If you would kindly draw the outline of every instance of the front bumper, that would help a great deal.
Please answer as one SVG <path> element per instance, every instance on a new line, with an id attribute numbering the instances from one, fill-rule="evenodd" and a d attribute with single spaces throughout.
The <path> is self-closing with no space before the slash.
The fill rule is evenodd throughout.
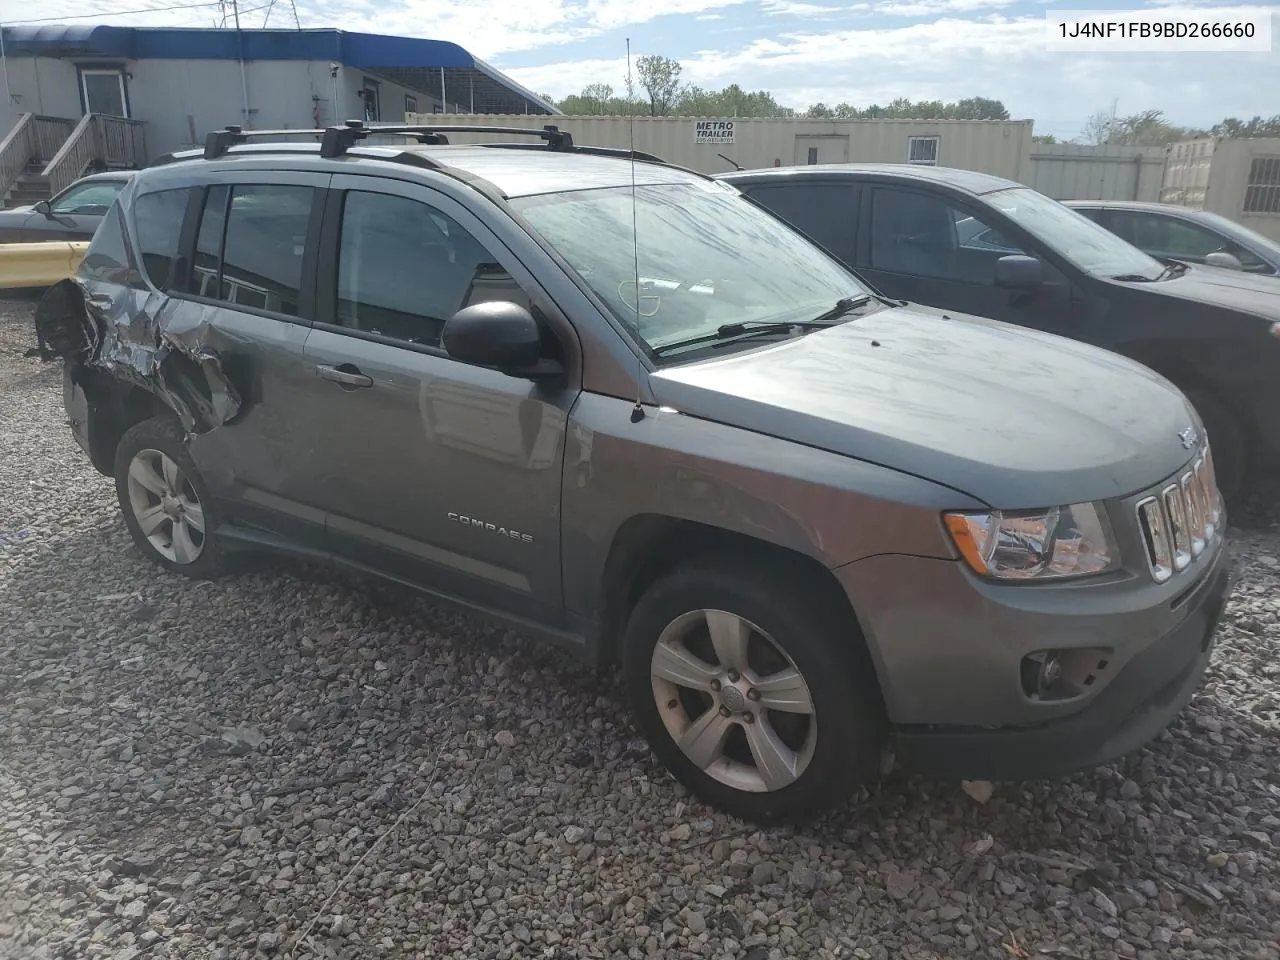
<path id="1" fill-rule="evenodd" d="M 1027 587 L 993 584 L 973 576 L 962 562 L 897 555 L 868 558 L 835 570 L 858 615 L 876 667 L 887 712 L 896 734 L 897 754 L 904 767 L 936 776 L 1001 780 L 1052 777 L 1103 763 L 1129 752 L 1159 734 L 1194 695 L 1211 655 L 1213 634 L 1230 591 L 1229 551 L 1220 538 L 1186 570 L 1162 585 L 1135 571 L 1112 580 Z M 1041 650 L 1106 649 L 1109 666 L 1083 694 L 1062 701 L 1032 699 L 1023 690 L 1020 668 L 1023 657 Z"/>
<path id="2" fill-rule="evenodd" d="M 907 769 L 939 777 L 1012 781 L 1057 777 L 1110 762 L 1133 751 L 1156 737 L 1175 719 L 1197 691 L 1212 655 L 1216 628 L 1230 591 L 1230 568 L 1226 549 L 1186 602 L 1188 612 L 1173 629 L 1130 660 L 1100 693 L 1075 715 L 1029 727 L 1015 727 L 992 730 L 900 730 L 897 737 L 897 757 Z"/>

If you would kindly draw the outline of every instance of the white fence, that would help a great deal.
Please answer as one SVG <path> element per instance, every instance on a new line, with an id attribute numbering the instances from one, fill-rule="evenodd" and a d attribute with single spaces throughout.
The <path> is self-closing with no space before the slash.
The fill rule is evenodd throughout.
<path id="1" fill-rule="evenodd" d="M 1034 144 L 1030 152 L 1030 186 L 1054 199 L 1063 200 L 1120 200 L 1159 201 L 1164 176 L 1166 147 L 1102 146 L 1068 144 Z"/>

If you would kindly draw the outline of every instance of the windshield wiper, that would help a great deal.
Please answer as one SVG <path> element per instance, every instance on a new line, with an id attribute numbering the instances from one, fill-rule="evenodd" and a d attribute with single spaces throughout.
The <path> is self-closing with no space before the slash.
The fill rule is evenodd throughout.
<path id="1" fill-rule="evenodd" d="M 1139 274 L 1124 274 L 1120 275 L 1114 275 L 1109 279 L 1122 282 L 1153 282 L 1158 278 L 1153 278 Z M 1163 277 L 1163 273 L 1159 276 Z"/>
<path id="2" fill-rule="evenodd" d="M 837 325 L 839 318 L 870 303 L 872 297 L 864 295 L 854 298 L 843 298 L 831 309 L 814 318 L 806 320 L 746 322 L 723 324 L 713 333 L 670 342 L 654 348 L 654 353 L 660 355 L 675 350 L 708 343 L 719 345 L 757 336 L 789 332 L 796 329 L 809 330 Z"/>

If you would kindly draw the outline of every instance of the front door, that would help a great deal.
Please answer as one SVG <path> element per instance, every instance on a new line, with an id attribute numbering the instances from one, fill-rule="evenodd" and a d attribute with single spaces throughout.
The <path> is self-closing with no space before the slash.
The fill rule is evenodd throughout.
<path id="1" fill-rule="evenodd" d="M 304 356 L 314 369 L 303 429 L 309 432 L 310 500 L 327 514 L 327 539 L 334 553 L 427 588 L 551 624 L 562 607 L 559 508 L 567 413 L 577 394 L 453 361 L 440 346 L 444 322 L 462 306 L 484 300 L 514 300 L 532 309 L 532 280 L 494 236 L 460 204 L 426 187 L 354 177 L 335 177 L 326 223 L 338 223 L 324 251 L 337 257 L 321 270 L 320 318 L 305 343 Z"/>
<path id="2" fill-rule="evenodd" d="M 84 107 L 86 113 L 128 118 L 129 114 L 124 71 L 112 68 L 81 68 L 80 73 L 82 98 Z"/>
<path id="3" fill-rule="evenodd" d="M 869 205 L 860 218 L 858 270 L 887 295 L 944 309 L 987 317 L 1070 336 L 1077 308 L 1069 281 L 1042 255 L 1007 238 L 987 221 L 994 219 L 980 206 L 931 191 L 876 185 L 869 190 Z M 1007 255 L 1031 255 L 1042 261 L 1045 282 L 1033 291 L 1003 289 L 995 284 L 996 260 Z"/>

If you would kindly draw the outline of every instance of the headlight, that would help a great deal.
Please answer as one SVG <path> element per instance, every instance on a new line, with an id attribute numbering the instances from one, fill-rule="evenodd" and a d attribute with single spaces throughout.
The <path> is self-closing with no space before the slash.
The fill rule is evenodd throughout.
<path id="1" fill-rule="evenodd" d="M 1118 558 L 1105 510 L 1093 502 L 1033 511 L 944 514 L 946 525 L 958 550 L 973 570 L 983 576 L 1004 580 L 1041 580 L 1077 577 L 1105 572 L 1118 566 Z"/>

